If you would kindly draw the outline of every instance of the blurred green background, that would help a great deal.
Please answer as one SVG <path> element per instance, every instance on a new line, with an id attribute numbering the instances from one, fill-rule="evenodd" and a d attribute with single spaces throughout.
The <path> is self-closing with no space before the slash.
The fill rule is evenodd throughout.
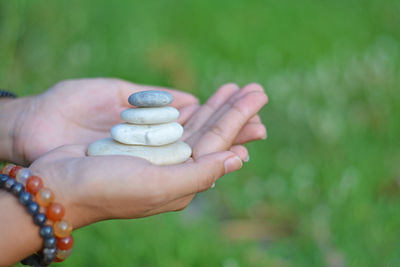
<path id="1" fill-rule="evenodd" d="M 271 102 L 260 114 L 268 127 L 268 139 L 248 145 L 251 159 L 241 170 L 218 181 L 215 189 L 199 194 L 185 211 L 136 220 L 104 222 L 75 231 L 76 245 L 72 257 L 57 266 L 320 266 L 400 266 L 400 150 L 398 138 L 400 130 L 400 0 L 322 0 L 240 1 L 236 0 L 150 1 L 83 1 L 1 0 L 0 5 L 0 87 L 10 88 L 20 95 L 40 93 L 58 81 L 73 78 L 107 76 L 117 77 L 140 83 L 166 86 L 191 92 L 204 101 L 223 83 L 236 82 L 242 85 L 255 81 L 265 86 Z"/>

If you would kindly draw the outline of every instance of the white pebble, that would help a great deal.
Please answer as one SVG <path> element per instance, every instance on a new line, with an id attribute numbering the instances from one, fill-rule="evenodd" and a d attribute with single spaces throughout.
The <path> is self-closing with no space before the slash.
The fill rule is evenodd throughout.
<path id="1" fill-rule="evenodd" d="M 154 164 L 159 165 L 163 165 L 178 164 L 186 161 L 191 155 L 192 151 L 189 145 L 181 141 L 176 142 L 168 145 L 160 146 L 151 146 L 131 145 L 127 145 L 119 143 L 110 138 L 99 140 L 89 146 L 88 153 L 89 156 L 107 155 L 121 155 L 134 156 L 142 158 L 149 161 Z"/>
<path id="2" fill-rule="evenodd" d="M 133 108 L 127 109 L 121 112 L 121 118 L 125 121 L 129 123 L 138 124 L 158 124 L 172 122 L 176 120 L 179 116 L 179 112 L 176 108 L 169 106 L 164 107 L 144 108 Z"/>
<path id="3" fill-rule="evenodd" d="M 172 143 L 178 140 L 182 136 L 183 132 L 183 128 L 180 124 L 175 122 L 162 124 L 152 125 L 137 125 L 126 123 L 119 124 L 114 126 L 111 130 L 111 135 L 113 139 L 121 143 L 125 144 L 134 145 L 138 145 L 159 146 Z"/>

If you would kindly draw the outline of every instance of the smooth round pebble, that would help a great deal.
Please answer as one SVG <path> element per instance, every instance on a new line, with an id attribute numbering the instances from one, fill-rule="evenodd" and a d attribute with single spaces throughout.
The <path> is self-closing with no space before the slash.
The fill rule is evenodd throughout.
<path id="1" fill-rule="evenodd" d="M 159 165 L 166 165 L 177 164 L 181 163 L 185 161 L 191 156 L 192 152 L 190 146 L 185 143 L 181 141 L 176 142 L 168 145 L 155 147 L 153 146 L 127 145 L 122 144 L 115 141 L 111 138 L 107 138 L 105 139 L 99 140 L 89 146 L 88 153 L 89 156 L 104 155 L 123 155 L 134 156 L 145 159 L 154 164 Z"/>
<path id="2" fill-rule="evenodd" d="M 163 91 L 155 90 L 152 90 L 148 91 L 143 91 L 135 93 L 129 96 L 128 101 L 130 104 L 135 106 L 142 107 L 156 107 L 165 106 L 169 104 L 173 101 L 174 97 L 170 93 Z"/>
<path id="3" fill-rule="evenodd" d="M 127 109 L 121 112 L 121 118 L 125 121 L 129 123 L 136 124 L 158 124 L 172 122 L 176 120 L 179 116 L 179 112 L 176 108 L 169 106 L 164 107 L 142 108 L 135 108 Z"/>
<path id="4" fill-rule="evenodd" d="M 121 143 L 125 144 L 134 145 L 138 145 L 159 146 L 172 143 L 178 140 L 182 136 L 183 132 L 183 127 L 179 123 L 175 122 L 162 124 L 152 125 L 137 125 L 126 123 L 116 125 L 112 128 L 110 132 L 113 139 Z"/>

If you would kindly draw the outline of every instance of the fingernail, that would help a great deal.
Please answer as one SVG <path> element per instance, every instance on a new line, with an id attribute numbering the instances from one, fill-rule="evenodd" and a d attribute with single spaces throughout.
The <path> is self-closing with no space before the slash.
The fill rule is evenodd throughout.
<path id="1" fill-rule="evenodd" d="M 265 134 L 262 139 L 262 140 L 266 140 L 267 138 L 267 134 Z"/>
<path id="2" fill-rule="evenodd" d="M 211 188 L 215 188 L 215 182 L 214 182 L 211 187 Z"/>
<path id="3" fill-rule="evenodd" d="M 244 161 L 245 162 L 249 162 L 250 158 L 250 156 L 248 154 Z"/>
<path id="4" fill-rule="evenodd" d="M 224 162 L 225 170 L 225 174 L 230 173 L 239 169 L 242 167 L 242 161 L 238 156 L 234 156 L 228 159 Z"/>

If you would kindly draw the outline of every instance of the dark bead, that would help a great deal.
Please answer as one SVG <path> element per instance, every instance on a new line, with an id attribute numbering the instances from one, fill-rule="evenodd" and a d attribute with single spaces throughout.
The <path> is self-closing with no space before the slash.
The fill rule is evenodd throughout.
<path id="1" fill-rule="evenodd" d="M 40 235 L 44 238 L 49 238 L 54 236 L 54 232 L 52 227 L 48 225 L 47 225 L 40 227 Z"/>
<path id="2" fill-rule="evenodd" d="M 40 265 L 37 266 L 45 267 L 50 265 L 50 264 L 54 261 L 48 258 L 41 258 L 39 262 Z"/>
<path id="3" fill-rule="evenodd" d="M 39 213 L 39 209 L 40 209 L 39 205 L 35 202 L 34 201 L 30 201 L 27 205 L 26 203 L 26 208 L 29 214 L 30 214 L 34 216 Z"/>
<path id="4" fill-rule="evenodd" d="M 34 218 L 34 223 L 39 226 L 43 226 L 45 223 L 47 219 L 45 214 L 41 213 L 39 213 L 35 215 Z"/>
<path id="5" fill-rule="evenodd" d="M 55 237 L 52 237 L 44 239 L 43 247 L 46 248 L 55 248 L 57 245 L 57 239 Z"/>
<path id="6" fill-rule="evenodd" d="M 5 182 L 3 188 L 4 186 L 4 189 L 8 191 L 9 192 L 10 192 L 12 187 L 16 182 L 17 181 L 11 178 L 8 178 Z"/>
<path id="7" fill-rule="evenodd" d="M 43 265 L 48 265 L 52 263 L 55 259 L 56 258 L 57 250 L 56 248 L 44 248 L 43 250 L 43 254 L 40 263 Z"/>
<path id="8" fill-rule="evenodd" d="M 30 202 L 32 198 L 31 194 L 25 191 L 21 192 L 21 193 L 19 197 L 19 200 L 21 204 L 26 205 Z"/>
<path id="9" fill-rule="evenodd" d="M 15 196 L 19 197 L 20 194 L 23 190 L 24 192 L 24 187 L 21 183 L 17 182 L 16 182 L 11 189 L 11 191 Z"/>
<path id="10" fill-rule="evenodd" d="M 9 176 L 4 174 L 0 174 L 0 188 L 3 188 L 5 182 L 8 180 Z"/>
<path id="11" fill-rule="evenodd" d="M 57 249 L 54 247 L 52 248 L 44 248 L 43 251 L 43 256 L 46 257 L 46 256 L 50 258 L 50 257 L 54 259 L 53 260 L 55 259 L 57 253 Z"/>
<path id="12" fill-rule="evenodd" d="M 39 263 L 40 258 L 39 255 L 35 254 L 34 254 L 30 256 L 21 261 L 22 264 L 25 265 L 33 266 L 37 266 Z"/>

